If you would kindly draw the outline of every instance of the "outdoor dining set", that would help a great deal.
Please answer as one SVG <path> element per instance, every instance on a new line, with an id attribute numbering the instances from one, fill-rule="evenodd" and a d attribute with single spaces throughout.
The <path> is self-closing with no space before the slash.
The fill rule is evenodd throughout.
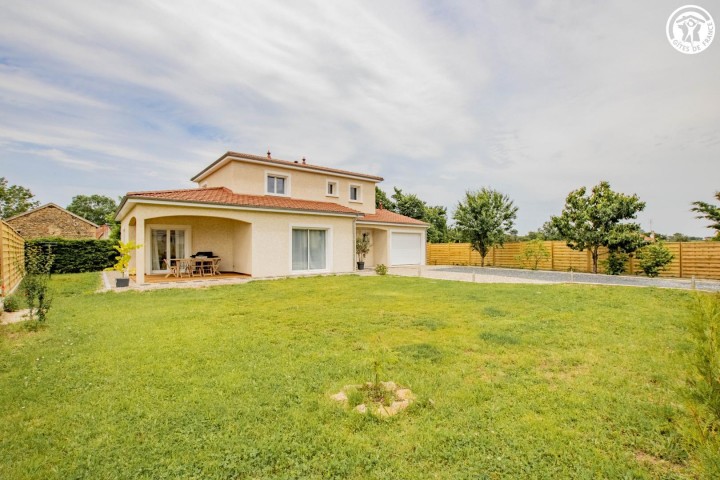
<path id="1" fill-rule="evenodd" d="M 181 277 L 186 276 L 190 277 L 197 276 L 207 276 L 220 275 L 219 269 L 221 258 L 213 255 L 212 252 L 200 252 L 188 258 L 182 258 L 164 259 L 165 266 L 168 272 L 166 278 L 170 276 Z"/>

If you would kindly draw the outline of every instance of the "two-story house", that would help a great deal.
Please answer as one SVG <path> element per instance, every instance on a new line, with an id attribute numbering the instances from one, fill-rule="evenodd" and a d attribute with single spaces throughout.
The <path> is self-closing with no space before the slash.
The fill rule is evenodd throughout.
<path id="1" fill-rule="evenodd" d="M 272 277 L 298 274 L 351 272 L 356 268 L 355 239 L 361 235 L 370 238 L 371 249 L 365 260 L 369 267 L 378 264 L 393 265 L 424 264 L 427 223 L 375 207 L 375 185 L 384 179 L 376 176 L 307 164 L 305 160 L 289 161 L 240 153 L 228 152 L 192 178 L 199 188 L 176 190 L 130 192 L 123 198 L 116 217 L 121 224 L 121 239 L 143 245 L 135 253 L 131 267 L 135 269 L 137 283 L 145 283 L 145 275 L 167 273 L 165 259 L 187 258 L 194 252 L 211 251 L 220 258 L 220 271 L 243 273 L 256 277 Z"/>

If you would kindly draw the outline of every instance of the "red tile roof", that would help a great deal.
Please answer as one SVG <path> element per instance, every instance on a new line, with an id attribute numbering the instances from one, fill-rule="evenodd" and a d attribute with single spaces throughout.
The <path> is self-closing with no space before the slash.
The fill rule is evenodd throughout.
<path id="1" fill-rule="evenodd" d="M 204 174 L 209 171 L 218 164 L 227 158 L 233 158 L 241 160 L 245 159 L 257 162 L 267 163 L 273 165 L 285 166 L 323 172 L 334 173 L 342 175 L 347 175 L 366 179 L 377 182 L 384 181 L 382 177 L 366 174 L 315 165 L 293 161 L 281 160 L 268 157 L 236 152 L 228 151 L 218 159 L 192 178 L 191 181 L 200 181 Z"/>
<path id="2" fill-rule="evenodd" d="M 419 225 L 423 226 L 427 225 L 425 222 L 384 209 L 376 209 L 376 214 L 366 214 L 358 219 L 358 221 L 365 222 L 388 223 Z"/>
<path id="3" fill-rule="evenodd" d="M 328 213 L 335 213 L 351 215 L 361 215 L 360 212 L 335 203 L 317 201 L 301 200 L 288 197 L 268 195 L 264 196 L 237 194 L 224 187 L 215 187 L 213 188 L 203 188 L 176 190 L 133 192 L 128 193 L 126 198 L 134 198 L 209 204 L 227 205 L 273 209 L 279 209 L 309 211 Z"/>

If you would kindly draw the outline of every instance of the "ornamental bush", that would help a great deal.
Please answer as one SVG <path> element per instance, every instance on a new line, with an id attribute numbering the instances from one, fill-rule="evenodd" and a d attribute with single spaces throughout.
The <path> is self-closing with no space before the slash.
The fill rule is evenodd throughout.
<path id="1" fill-rule="evenodd" d="M 3 310 L 6 312 L 16 312 L 22 309 L 22 300 L 20 296 L 14 294 L 12 295 L 8 295 L 3 301 Z"/>
<path id="2" fill-rule="evenodd" d="M 641 268 L 648 277 L 657 277 L 661 271 L 665 270 L 674 257 L 672 253 L 667 249 L 661 241 L 642 247 L 637 253 L 637 257 Z"/>
<path id="3" fill-rule="evenodd" d="M 51 252 L 54 257 L 51 273 L 75 273 L 99 271 L 112 266 L 115 262 L 117 252 L 114 248 L 117 242 L 109 240 L 48 238 L 26 240 L 26 260 L 29 247 L 37 247 L 45 254 Z"/>
<path id="4" fill-rule="evenodd" d="M 608 255 L 607 259 L 603 261 L 604 266 L 607 274 L 612 275 L 620 275 L 624 273 L 626 264 L 629 259 L 629 255 L 627 253 L 619 251 L 610 251 Z"/>

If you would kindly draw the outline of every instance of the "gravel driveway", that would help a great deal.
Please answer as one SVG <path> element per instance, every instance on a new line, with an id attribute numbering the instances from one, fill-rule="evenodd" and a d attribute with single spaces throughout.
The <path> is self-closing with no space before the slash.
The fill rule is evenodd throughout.
<path id="1" fill-rule="evenodd" d="M 533 283 L 579 283 L 609 285 L 634 286 L 682 289 L 693 289 L 692 279 L 662 278 L 652 278 L 637 276 L 616 276 L 600 274 L 575 273 L 551 271 L 512 269 L 488 267 L 453 266 L 423 266 L 422 271 L 422 276 L 431 276 L 435 278 L 441 278 L 443 274 L 447 274 L 449 279 L 461 280 L 460 275 L 471 279 L 470 275 L 475 274 L 476 281 L 485 282 L 497 280 L 502 282 Z M 695 280 L 695 286 L 696 290 L 713 291 L 720 291 L 720 281 L 708 280 Z"/>

